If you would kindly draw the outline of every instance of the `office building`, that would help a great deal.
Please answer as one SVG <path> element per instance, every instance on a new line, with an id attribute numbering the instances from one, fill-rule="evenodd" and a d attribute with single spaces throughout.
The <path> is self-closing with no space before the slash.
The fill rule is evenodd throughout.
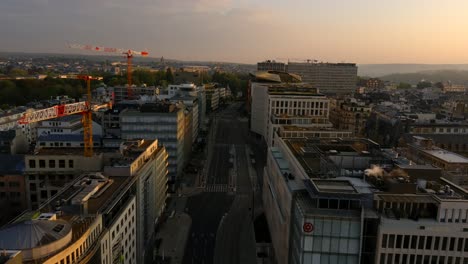
<path id="1" fill-rule="evenodd" d="M 84 151 L 83 147 L 75 148 L 68 147 L 62 148 L 53 148 L 43 147 L 38 149 L 35 153 L 25 154 L 25 167 L 24 171 L 26 187 L 26 193 L 28 204 L 28 208 L 35 209 L 41 204 L 45 202 L 60 191 L 66 184 L 72 181 L 82 174 L 88 172 L 92 172 L 101 171 L 103 164 L 103 152 L 95 149 L 93 157 L 84 157 Z"/>
<path id="2" fill-rule="evenodd" d="M 215 111 L 217 110 L 219 106 L 220 96 L 220 92 L 216 85 L 214 84 L 205 84 L 205 90 L 207 109 L 211 112 Z"/>
<path id="3" fill-rule="evenodd" d="M 446 150 L 435 146 L 431 139 L 418 136 L 413 136 L 413 142 L 408 144 L 406 156 L 411 160 L 419 164 L 427 164 L 435 166 L 440 168 L 446 171 L 453 171 L 464 172 L 468 174 L 468 158 L 463 156 Z"/>
<path id="4" fill-rule="evenodd" d="M 200 116 L 198 100 L 198 97 L 186 96 L 180 95 L 176 95 L 171 98 L 170 101 L 174 103 L 179 103 L 184 106 L 187 110 L 188 113 L 189 111 L 192 115 L 191 119 L 192 121 L 191 123 L 192 129 L 191 133 L 192 137 L 192 142 L 195 142 L 197 140 L 199 131 L 200 129 L 200 125 L 199 120 Z"/>
<path id="5" fill-rule="evenodd" d="M 206 113 L 207 105 L 206 100 L 205 85 L 197 86 L 192 83 L 187 83 L 185 84 L 173 85 L 169 85 L 167 89 L 167 99 L 174 102 L 181 101 L 190 108 L 194 108 L 193 112 L 195 113 L 198 112 L 198 117 L 193 116 L 194 124 L 197 125 L 198 123 L 198 130 L 203 129 L 204 129 L 206 121 Z M 194 130 L 194 141 L 198 135 L 198 131 L 196 133 Z M 198 100 L 193 100 L 196 98 Z"/>
<path id="6" fill-rule="evenodd" d="M 366 139 L 299 139 L 277 138 L 277 145 L 268 149 L 266 166 L 264 170 L 263 201 L 277 261 L 280 263 L 468 263 L 468 238 L 465 231 L 468 218 L 468 192 L 466 183 L 457 184 L 446 178 L 446 171 L 431 165 L 421 165 L 412 163 L 404 156 L 392 155 L 386 150 L 382 150 L 378 144 Z"/>
<path id="7" fill-rule="evenodd" d="M 288 72 L 300 75 L 303 82 L 312 84 L 315 87 L 319 88 L 322 93 L 329 94 L 349 94 L 355 91 L 357 79 L 357 66 L 353 63 L 333 63 L 311 62 L 302 63 L 294 62 L 289 62 L 287 67 Z"/>
<path id="8" fill-rule="evenodd" d="M 335 128 L 352 132 L 356 136 L 364 136 L 365 134 L 366 123 L 369 116 L 371 112 L 371 107 L 364 102 L 352 98 L 345 100 L 335 99 L 331 100 L 330 115 L 330 121 L 334 126 Z"/>
<path id="9" fill-rule="evenodd" d="M 264 73 L 259 73 L 255 82 L 251 83 L 251 130 L 256 133 L 264 137 L 268 146 L 273 146 L 275 134 L 281 126 L 298 126 L 309 129 L 314 128 L 325 128 L 333 126 L 328 120 L 329 112 L 329 99 L 308 84 L 294 84 L 282 83 L 281 76 L 276 74 L 279 82 L 273 83 L 265 81 Z M 267 74 L 275 76 L 272 72 Z"/>
<path id="10" fill-rule="evenodd" d="M 109 87 L 108 90 L 110 95 L 112 95 L 115 103 L 120 102 L 126 100 L 136 100 L 140 98 L 145 96 L 151 98 L 156 97 L 159 93 L 159 89 L 158 87 L 150 86 L 132 86 L 132 97 L 129 98 L 128 93 L 128 88 L 125 84 L 125 86 L 121 86 Z"/>
<path id="11" fill-rule="evenodd" d="M 340 141 L 336 139 L 289 139 L 277 138 L 277 145 L 268 149 L 266 166 L 264 172 L 263 197 L 263 204 L 271 235 L 276 258 L 278 263 L 373 263 L 371 262 L 358 262 L 362 259 L 373 260 L 372 249 L 362 249 L 363 234 L 367 235 L 365 241 L 375 239 L 376 233 L 367 229 L 367 225 L 375 225 L 375 219 L 371 217 L 366 217 L 365 211 L 372 206 L 372 186 L 355 176 L 362 175 L 375 155 L 378 145 L 366 140 L 354 139 Z"/>
<path id="12" fill-rule="evenodd" d="M 267 61 L 259 62 L 257 64 L 257 71 L 279 71 L 284 72 L 286 71 L 286 67 L 285 63 L 281 62 L 277 62 L 274 60 L 265 60 Z"/>
<path id="13" fill-rule="evenodd" d="M 187 161 L 187 146 L 186 141 L 191 141 L 191 136 L 186 134 L 186 115 L 183 109 L 178 107 L 174 104 L 163 102 L 152 104 L 145 104 L 141 106 L 139 110 L 131 109 L 127 109 L 121 112 L 120 117 L 121 134 L 123 139 L 157 139 L 161 145 L 165 146 L 169 156 L 168 160 L 169 164 L 168 168 L 170 181 L 174 182 L 178 176 L 182 173 L 182 169 Z M 192 131 L 190 126 L 190 132 Z"/>
<path id="14" fill-rule="evenodd" d="M 37 127 L 37 136 L 40 137 L 40 136 L 53 134 L 58 135 L 79 134 L 83 134 L 82 116 L 78 114 L 79 115 L 70 115 L 52 119 L 48 120 L 42 121 L 40 123 Z M 102 127 L 97 123 L 93 121 L 92 126 L 92 131 L 93 135 L 97 135 L 102 136 L 103 134 Z"/>

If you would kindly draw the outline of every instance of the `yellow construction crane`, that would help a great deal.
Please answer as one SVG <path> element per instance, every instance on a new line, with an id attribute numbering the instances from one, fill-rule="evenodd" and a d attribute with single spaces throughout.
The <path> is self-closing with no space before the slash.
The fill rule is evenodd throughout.
<path id="1" fill-rule="evenodd" d="M 46 120 L 74 114 L 82 114 L 84 118 L 82 118 L 84 142 L 84 157 L 93 157 L 93 146 L 92 123 L 92 112 L 104 108 L 112 108 L 112 102 L 104 104 L 92 104 L 91 95 L 91 80 L 102 80 L 102 77 L 95 77 L 87 75 L 65 75 L 64 78 L 85 80 L 87 88 L 86 95 L 86 101 L 82 102 L 58 105 L 48 108 L 34 111 L 26 112 L 18 121 L 19 124 L 27 124 Z"/>

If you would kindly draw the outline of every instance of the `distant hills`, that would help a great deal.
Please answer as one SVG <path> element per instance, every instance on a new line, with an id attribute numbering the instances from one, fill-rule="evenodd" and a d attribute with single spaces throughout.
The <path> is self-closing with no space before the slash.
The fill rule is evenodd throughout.
<path id="1" fill-rule="evenodd" d="M 414 73 L 434 71 L 448 70 L 463 71 L 468 71 L 468 64 L 358 64 L 358 76 L 379 77 L 399 73 L 399 74 Z"/>
<path id="2" fill-rule="evenodd" d="M 422 79 L 435 82 L 442 81 L 451 81 L 458 84 L 468 84 L 468 64 L 365 64 L 361 65 L 358 65 L 358 75 L 364 77 L 378 77 L 386 81 L 403 82 L 414 84 L 418 83 Z"/>
<path id="3" fill-rule="evenodd" d="M 380 77 L 382 79 L 387 81 L 400 82 L 415 84 L 422 80 L 430 81 L 434 82 L 445 81 L 450 81 L 455 84 L 468 84 L 468 70 L 439 70 L 435 71 L 426 71 L 414 73 L 403 73 L 385 75 Z"/>

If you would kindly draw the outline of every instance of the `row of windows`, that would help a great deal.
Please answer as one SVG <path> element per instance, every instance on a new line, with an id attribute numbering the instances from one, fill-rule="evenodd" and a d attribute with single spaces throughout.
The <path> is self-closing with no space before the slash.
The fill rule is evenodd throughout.
<path id="1" fill-rule="evenodd" d="M 61 142 L 50 142 L 49 145 L 51 147 L 63 147 L 68 146 L 66 147 L 71 147 L 71 143 L 69 142 L 65 143 Z M 46 142 L 40 142 L 39 145 L 42 146 L 46 146 Z M 100 144 L 95 142 L 96 143 L 92 143 L 94 144 L 92 145 L 96 147 L 100 145 Z M 80 146 L 84 147 L 84 143 L 80 143 Z"/>
<path id="2" fill-rule="evenodd" d="M 94 229 L 85 241 L 81 244 L 79 248 L 78 248 L 70 254 L 64 258 L 59 261 L 61 262 L 57 262 L 54 264 L 69 264 L 77 262 L 83 254 L 86 254 L 86 252 L 91 246 L 97 238 L 100 232 L 101 228 L 100 224 L 96 229 Z"/>
<path id="3" fill-rule="evenodd" d="M 273 108 L 277 107 L 296 108 L 309 108 L 307 109 L 314 108 L 328 108 L 328 102 L 316 102 L 318 101 L 313 102 L 307 101 L 309 102 L 299 101 L 272 101 L 272 106 Z"/>
<path id="4" fill-rule="evenodd" d="M 30 160 L 29 161 L 29 168 L 36 168 L 37 165 L 38 165 L 39 168 L 55 168 L 58 164 L 58 168 L 66 168 L 66 160 L 61 159 L 57 161 L 55 160 L 48 160 L 48 166 L 46 167 L 46 160 L 40 159 L 36 165 L 36 160 L 32 159 Z M 68 160 L 68 168 L 74 168 L 74 160 Z"/>
<path id="5" fill-rule="evenodd" d="M 468 264 L 468 257 L 458 257 L 448 256 L 428 255 L 424 255 L 402 254 L 380 254 L 380 264 L 395 264 L 393 263 L 402 264 Z"/>
<path id="6" fill-rule="evenodd" d="M 467 222 L 468 214 L 468 210 L 464 209 L 444 209 L 446 210 L 441 210 L 440 221 L 441 222 L 457 222 L 455 223 L 461 222 L 465 223 Z"/>
<path id="7" fill-rule="evenodd" d="M 322 110 L 298 109 L 278 108 L 273 108 L 272 112 L 277 115 L 286 114 L 290 115 L 313 116 L 324 116 L 328 115 L 328 110 Z"/>
<path id="8" fill-rule="evenodd" d="M 21 193 L 19 192 L 0 192 L 0 199 L 12 199 L 16 200 L 14 199 L 19 199 L 21 197 Z"/>
<path id="9" fill-rule="evenodd" d="M 28 178 L 30 181 L 34 181 L 37 179 L 41 181 L 46 180 L 52 181 L 59 180 L 65 180 L 67 179 L 72 180 L 74 179 L 74 175 L 72 174 L 57 174 L 59 175 L 52 174 L 48 175 L 44 175 L 40 174 L 42 175 L 29 175 Z"/>
<path id="10" fill-rule="evenodd" d="M 8 186 L 11 187 L 20 187 L 20 183 L 18 182 L 8 182 Z M 0 187 L 5 187 L 6 185 L 6 183 L 4 182 L 0 182 Z"/>
<path id="11" fill-rule="evenodd" d="M 420 128 L 416 127 L 412 129 L 413 131 L 413 133 L 429 133 L 433 132 L 444 133 L 464 133 L 468 131 L 468 129 L 462 128 L 434 128 L 436 127 L 428 128 Z"/>
<path id="12" fill-rule="evenodd" d="M 468 252 L 468 238 L 443 237 L 435 236 L 427 236 L 405 235 L 390 235 L 384 234 L 382 237 L 382 242 L 381 247 L 384 248 L 411 249 L 432 250 L 453 251 L 464 252 Z"/>
<path id="13" fill-rule="evenodd" d="M 312 132 L 283 132 L 282 131 L 281 136 L 287 138 L 301 138 L 306 137 L 311 138 L 309 137 L 324 138 L 348 138 L 352 136 L 352 134 L 350 133 L 336 133 L 322 132 L 318 133 Z"/>

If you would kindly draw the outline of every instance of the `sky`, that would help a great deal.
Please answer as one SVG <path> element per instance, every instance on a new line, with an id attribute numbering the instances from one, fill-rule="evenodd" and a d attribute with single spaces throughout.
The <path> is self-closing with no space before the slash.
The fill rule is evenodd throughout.
<path id="1" fill-rule="evenodd" d="M 150 51 L 150 56 L 184 60 L 217 61 L 252 63 L 269 59 L 296 61 L 310 59 L 333 62 L 378 63 L 420 63 L 449 64 L 468 63 L 468 0 L 267 0 L 70 0 L 0 0 L 0 51 L 48 52 L 55 53 L 77 53 L 67 47 L 66 43 L 78 43 L 120 48 Z"/>

